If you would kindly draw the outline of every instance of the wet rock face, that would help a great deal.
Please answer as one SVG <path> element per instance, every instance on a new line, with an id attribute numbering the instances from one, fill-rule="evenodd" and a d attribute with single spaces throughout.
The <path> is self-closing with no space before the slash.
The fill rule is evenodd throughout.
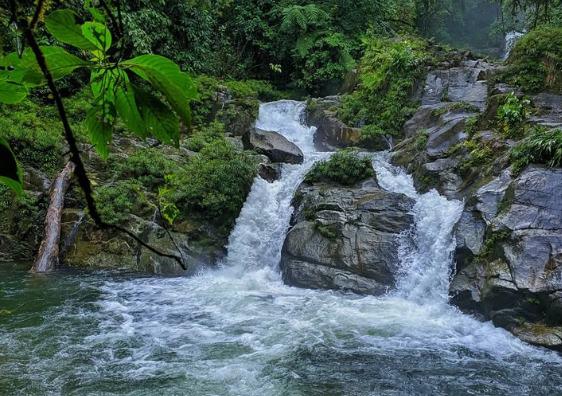
<path id="1" fill-rule="evenodd" d="M 272 162 L 279 163 L 301 164 L 304 160 L 304 156 L 300 148 L 278 133 L 269 131 L 264 131 L 256 128 L 249 131 L 243 136 L 243 141 L 245 149 L 253 150 L 268 157 Z"/>
<path id="2" fill-rule="evenodd" d="M 156 274 L 176 275 L 195 274 L 199 268 L 213 264 L 224 252 L 220 246 L 203 246 L 189 243 L 186 234 L 171 231 L 168 233 L 161 225 L 161 221 L 153 222 L 135 216 L 131 216 L 131 221 L 128 228 L 137 235 L 146 243 L 164 253 L 182 256 L 189 269 L 185 272 L 174 259 L 162 257 L 144 248 L 131 238 L 124 234 L 109 230 L 101 230 L 88 220 L 80 225 L 75 236 L 65 248 L 63 259 L 64 264 L 79 268 L 90 269 L 115 269 Z M 63 214 L 63 234 L 70 235 L 72 227 L 76 224 L 76 212 L 67 208 Z"/>
<path id="3" fill-rule="evenodd" d="M 406 122 L 403 128 L 403 133 L 406 139 L 394 148 L 393 163 L 404 167 L 415 176 L 416 186 L 420 191 L 426 191 L 431 188 L 437 188 L 440 193 L 450 198 L 461 199 L 465 182 L 457 170 L 459 161 L 451 156 L 451 152 L 468 139 L 468 122 L 486 109 L 488 98 L 487 80 L 494 70 L 494 66 L 484 61 L 464 60 L 455 67 L 431 71 L 427 76 L 421 99 L 422 104 L 411 119 Z"/>
<path id="4" fill-rule="evenodd" d="M 438 70 L 430 72 L 427 76 L 422 101 L 422 105 L 433 105 L 443 102 L 466 102 L 483 110 L 486 104 L 487 94 L 487 86 L 485 81 L 493 67 L 485 61 L 479 60 L 468 60 L 461 63 L 460 67 L 455 67 L 443 70 Z"/>
<path id="5" fill-rule="evenodd" d="M 315 147 L 319 151 L 336 151 L 340 148 L 344 148 L 352 146 L 357 146 L 360 142 L 361 136 L 361 132 L 360 128 L 350 127 L 336 117 L 337 108 L 340 104 L 340 97 L 336 96 L 326 98 L 316 99 L 307 107 L 307 124 L 317 128 L 314 138 Z M 383 150 L 388 148 L 388 144 L 382 136 L 379 141 L 374 143 L 375 147 L 372 148 Z"/>
<path id="6" fill-rule="evenodd" d="M 538 113 L 531 117 L 531 122 L 548 128 L 558 128 L 562 127 L 562 95 L 558 95 L 556 94 L 543 92 L 537 95 L 532 98 L 533 105 L 538 109 Z"/>
<path id="7" fill-rule="evenodd" d="M 414 203 L 411 199 L 401 194 L 387 192 L 379 188 L 375 180 L 371 179 L 354 187 L 343 187 L 321 183 L 313 185 L 304 184 L 299 187 L 294 203 L 296 209 L 292 219 L 292 227 L 287 236 L 282 253 L 281 266 L 285 282 L 291 285 L 308 288 L 345 290 L 363 294 L 381 295 L 395 285 L 398 262 L 399 235 L 412 226 L 413 218 L 410 212 Z"/>
<path id="8" fill-rule="evenodd" d="M 465 211 L 456 231 L 457 245 L 457 271 L 451 283 L 450 291 L 452 302 L 464 310 L 479 313 L 489 318 L 497 325 L 506 328 L 525 341 L 555 349 L 562 350 L 562 317 L 561 313 L 562 279 L 562 169 L 548 169 L 537 166 L 531 166 L 513 180 L 507 171 L 478 190 L 475 195 L 476 204 Z"/>

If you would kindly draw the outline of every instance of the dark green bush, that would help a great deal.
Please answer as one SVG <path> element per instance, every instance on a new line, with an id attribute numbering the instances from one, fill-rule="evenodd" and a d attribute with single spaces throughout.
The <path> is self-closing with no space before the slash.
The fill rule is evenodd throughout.
<path id="1" fill-rule="evenodd" d="M 516 138 L 521 136 L 524 131 L 524 123 L 528 117 L 530 102 L 526 99 L 518 98 L 514 93 L 510 93 L 505 97 L 503 104 L 498 107 L 497 116 L 498 127 L 504 136 L 511 138 Z"/>
<path id="2" fill-rule="evenodd" d="M 536 92 L 547 89 L 562 93 L 562 27 L 549 26 L 551 27 L 543 27 L 533 30 L 520 39 L 511 53 L 508 62 L 508 68 L 505 73 L 505 79 L 510 83 L 521 86 L 525 91 L 532 92 Z"/>
<path id="3" fill-rule="evenodd" d="M 355 92 L 344 97 L 342 106 L 337 114 L 341 119 L 351 125 L 363 128 L 364 134 L 363 142 L 367 147 L 371 138 L 381 134 L 388 135 L 398 135 L 406 119 L 412 115 L 417 105 L 410 100 L 417 80 L 425 73 L 425 65 L 428 60 L 425 42 L 419 39 L 411 38 L 388 39 L 377 37 L 370 37 L 364 40 L 365 52 L 360 64 L 359 71 L 360 84 Z"/>
<path id="4" fill-rule="evenodd" d="M 166 157 L 162 151 L 154 148 L 139 149 L 125 159 L 111 161 L 110 166 L 115 168 L 114 175 L 117 179 L 133 179 L 139 182 L 145 187 L 153 191 L 159 186 L 164 183 L 165 176 L 172 172 L 178 166 L 177 162 L 173 161 Z"/>
<path id="5" fill-rule="evenodd" d="M 223 140 L 216 140 L 203 148 L 196 156 L 192 157 L 186 166 L 167 177 L 167 187 L 160 193 L 166 202 L 175 204 L 185 218 L 195 215 L 229 227 L 233 224 L 241 209 L 251 188 L 254 179 L 257 173 L 257 164 L 255 159 L 247 153 L 238 151 L 229 143 Z"/>
<path id="6" fill-rule="evenodd" d="M 148 215 L 154 211 L 154 207 L 149 202 L 140 183 L 134 180 L 122 180 L 112 184 L 101 186 L 95 189 L 94 196 L 97 204 L 98 210 L 103 220 L 110 224 L 117 224 L 125 222 L 129 219 L 131 214 L 139 216 Z"/>
<path id="7" fill-rule="evenodd" d="M 371 159 L 367 157 L 362 157 L 352 150 L 346 149 L 334 154 L 329 160 L 318 162 L 307 175 L 305 181 L 309 183 L 324 182 L 334 182 L 346 186 L 351 186 L 374 175 Z"/>
<path id="8" fill-rule="evenodd" d="M 512 150 L 510 156 L 515 173 L 521 172 L 527 165 L 534 163 L 545 164 L 550 167 L 558 167 L 562 165 L 562 129 L 550 130 L 539 128 L 535 128 L 532 132 L 515 147 Z"/>
<path id="9" fill-rule="evenodd" d="M 224 140 L 225 128 L 223 123 L 215 121 L 207 125 L 201 127 L 192 134 L 184 143 L 186 148 L 192 151 L 200 152 L 205 146 L 217 140 Z"/>

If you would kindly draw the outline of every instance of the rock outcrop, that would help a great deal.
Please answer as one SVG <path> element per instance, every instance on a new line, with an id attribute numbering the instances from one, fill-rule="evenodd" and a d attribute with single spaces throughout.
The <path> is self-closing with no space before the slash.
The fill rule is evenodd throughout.
<path id="1" fill-rule="evenodd" d="M 335 151 L 340 148 L 344 148 L 352 146 L 357 146 L 361 140 L 361 129 L 348 126 L 336 117 L 336 115 L 341 99 L 338 95 L 324 98 L 314 99 L 307 108 L 307 124 L 317 128 L 314 139 L 316 149 L 320 151 Z M 374 143 L 375 147 L 372 148 L 383 150 L 388 148 L 388 142 L 381 136 L 379 141 Z"/>
<path id="2" fill-rule="evenodd" d="M 451 284 L 451 297 L 453 302 L 461 308 L 490 317 L 495 324 L 506 328 L 527 342 L 562 350 L 562 318 L 560 314 L 560 298 L 562 294 L 562 170 L 531 166 L 512 181 L 507 171 L 475 193 L 476 204 L 465 212 L 465 221 L 459 224 L 456 231 L 458 243 L 457 252 L 458 271 Z"/>
<path id="3" fill-rule="evenodd" d="M 305 183 L 300 186 L 293 203 L 296 209 L 291 221 L 292 227 L 287 236 L 282 253 L 281 266 L 285 282 L 291 285 L 308 288 L 345 290 L 363 294 L 381 295 L 394 286 L 399 263 L 398 255 L 399 239 L 400 234 L 412 226 L 413 218 L 410 212 L 414 203 L 411 199 L 401 194 L 392 193 L 382 190 L 373 178 L 352 187 L 346 187 L 322 183 L 312 185 Z"/>
<path id="4" fill-rule="evenodd" d="M 426 81 L 421 106 L 411 120 L 404 125 L 405 140 L 397 145 L 393 154 L 393 162 L 406 168 L 413 174 L 418 189 L 424 191 L 433 188 L 450 198 L 463 199 L 467 204 L 455 230 L 456 242 L 454 275 L 450 287 L 451 302 L 464 311 L 478 316 L 510 331 L 522 340 L 562 351 L 562 170 L 532 165 L 518 175 L 510 170 L 509 151 L 516 143 L 497 130 L 497 111 L 507 94 L 513 93 L 519 98 L 523 94 L 515 88 L 489 79 L 494 73 L 494 66 L 482 61 L 467 61 L 457 67 L 430 72 Z M 550 93 L 541 93 L 530 98 L 534 108 L 527 122 L 547 128 L 559 127 L 562 123 L 562 96 Z"/>
<path id="5" fill-rule="evenodd" d="M 273 163 L 282 163 L 299 164 L 303 162 L 304 156 L 300 148 L 280 134 L 272 131 L 265 131 L 255 128 L 247 132 L 243 137 L 243 141 L 245 149 L 253 150 L 258 153 L 267 156 Z"/>

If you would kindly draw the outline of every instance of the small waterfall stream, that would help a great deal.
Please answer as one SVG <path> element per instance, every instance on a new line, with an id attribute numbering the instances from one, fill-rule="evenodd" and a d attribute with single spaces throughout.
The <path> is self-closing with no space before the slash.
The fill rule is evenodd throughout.
<path id="1" fill-rule="evenodd" d="M 415 198 L 414 246 L 402 246 L 403 273 L 397 290 L 384 297 L 360 296 L 330 291 L 298 289 L 283 285 L 278 268 L 279 256 L 291 214 L 291 198 L 312 163 L 329 155 L 314 151 L 313 130 L 302 123 L 303 103 L 284 101 L 261 105 L 258 127 L 277 131 L 300 146 L 306 156 L 303 165 L 284 165 L 281 179 L 271 184 L 257 178 L 230 238 L 228 256 L 219 268 L 187 278 L 149 278 L 89 276 L 63 277 L 50 288 L 50 293 L 67 293 L 64 300 L 41 311 L 43 320 L 28 326 L 24 316 L 12 327 L 0 328 L 0 370 L 7 379 L 0 378 L 0 389 L 11 380 L 23 394 L 240 395 L 376 395 L 524 394 L 545 395 L 560 393 L 562 362 L 557 355 L 525 345 L 505 331 L 466 316 L 447 304 L 447 292 L 453 244 L 452 229 L 462 209 L 461 202 L 449 201 L 435 193 L 416 194 L 411 177 L 388 163 L 385 153 L 376 155 L 373 161 L 382 187 Z"/>

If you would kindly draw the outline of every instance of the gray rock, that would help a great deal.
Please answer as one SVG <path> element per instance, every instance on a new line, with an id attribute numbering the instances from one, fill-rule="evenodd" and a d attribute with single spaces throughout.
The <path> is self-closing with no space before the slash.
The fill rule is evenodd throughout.
<path id="1" fill-rule="evenodd" d="M 556 94 L 543 92 L 533 97 L 532 101 L 535 107 L 539 109 L 538 114 L 532 116 L 530 120 L 533 123 L 551 128 L 557 128 L 562 127 L 562 95 L 558 95 Z"/>
<path id="2" fill-rule="evenodd" d="M 498 213 L 499 207 L 511 182 L 511 174 L 509 170 L 505 170 L 501 175 L 482 187 L 476 192 L 475 196 L 477 200 L 476 209 L 480 211 L 484 220 L 489 224 Z"/>
<path id="3" fill-rule="evenodd" d="M 466 119 L 471 115 L 464 113 L 448 113 L 442 116 L 442 122 L 435 127 L 427 130 L 429 136 L 427 144 L 427 153 L 429 157 L 436 158 L 444 155 L 455 145 L 467 139 L 465 131 Z"/>
<path id="4" fill-rule="evenodd" d="M 426 130 L 435 126 L 439 119 L 439 115 L 436 115 L 437 111 L 442 108 L 449 105 L 445 103 L 438 103 L 436 104 L 427 105 L 419 107 L 415 114 L 404 124 L 403 129 L 403 135 L 407 138 L 417 135 L 421 131 Z"/>
<path id="5" fill-rule="evenodd" d="M 398 262 L 399 235 L 412 226 L 413 218 L 410 212 L 413 206 L 413 200 L 403 195 L 384 191 L 378 187 L 375 181 L 371 180 L 354 187 L 348 188 L 324 184 L 310 185 L 304 184 L 299 187 L 294 203 L 296 208 L 292 221 L 292 227 L 288 234 L 283 247 L 281 264 L 285 282 L 294 286 L 325 289 L 337 289 L 369 294 L 381 294 L 395 285 Z"/>
<path id="6" fill-rule="evenodd" d="M 481 80 L 485 80 L 493 67 L 485 62 L 481 61 L 475 61 L 473 62 L 465 62 L 459 67 L 433 71 L 428 74 L 425 85 L 424 92 L 422 99 L 422 105 L 435 105 L 441 102 L 466 102 L 483 110 L 485 107 L 488 94 L 486 82 Z"/>
<path id="7" fill-rule="evenodd" d="M 300 148 L 288 140 L 283 136 L 275 132 L 267 131 L 263 131 L 256 128 L 246 133 L 243 137 L 243 141 L 245 149 L 253 150 L 260 154 L 266 155 L 272 162 L 281 162 L 295 164 L 299 164 L 303 162 L 304 156 Z"/>
<path id="8" fill-rule="evenodd" d="M 555 230 L 562 229 L 562 169 L 549 169 L 537 166 L 530 166 L 513 182 L 510 188 L 512 192 L 510 199 L 511 206 L 495 220 L 495 224 L 514 230 L 532 229 Z"/>
<path id="9" fill-rule="evenodd" d="M 451 302 L 467 312 L 476 312 L 491 320 L 498 326 L 504 327 L 524 341 L 554 349 L 562 350 L 561 332 L 562 314 L 562 169 L 548 169 L 538 166 L 530 166 L 523 173 L 513 180 L 507 170 L 494 180 L 478 190 L 474 196 L 475 206 L 473 210 L 465 212 L 456 228 L 457 246 L 456 252 L 457 269 L 450 286 Z"/>

